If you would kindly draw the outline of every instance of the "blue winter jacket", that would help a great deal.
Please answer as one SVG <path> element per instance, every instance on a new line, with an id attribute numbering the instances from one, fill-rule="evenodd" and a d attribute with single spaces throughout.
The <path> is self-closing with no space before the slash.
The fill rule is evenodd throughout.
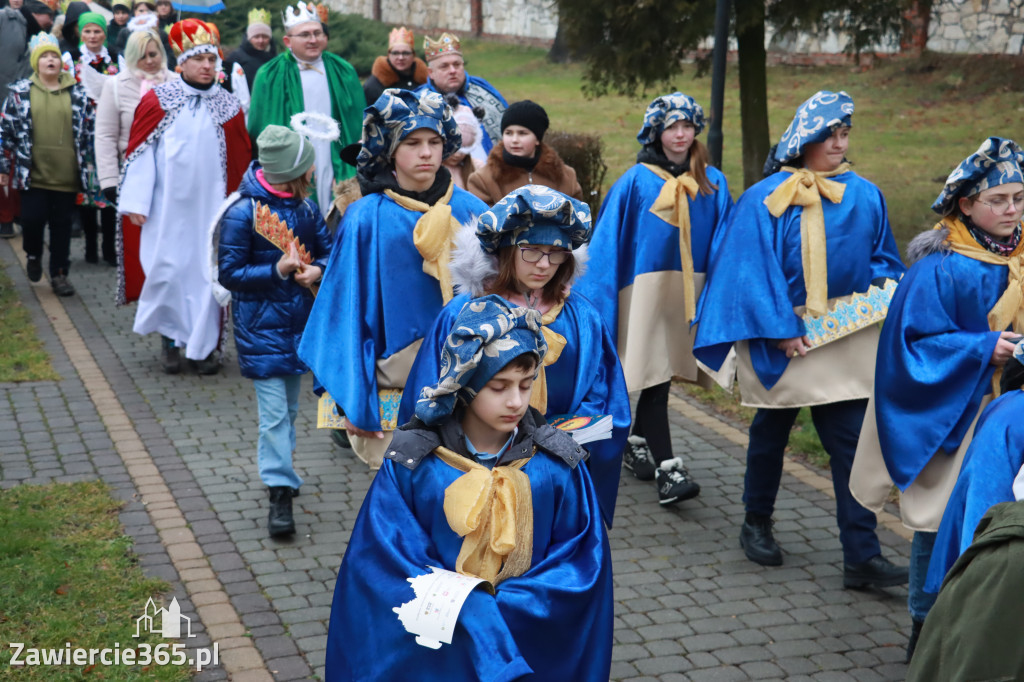
<path id="1" fill-rule="evenodd" d="M 294 281 L 291 275 L 282 280 L 274 267 L 283 254 L 275 245 L 254 230 L 254 207 L 256 202 L 269 206 L 292 231 L 313 257 L 313 264 L 325 270 L 332 244 L 325 221 L 314 204 L 306 199 L 282 198 L 271 195 L 254 176 L 259 166 L 255 161 L 246 172 L 238 189 L 239 198 L 223 214 L 220 223 L 218 262 L 220 284 L 232 292 L 233 324 L 240 369 L 243 376 L 253 379 L 304 374 L 308 369 L 296 353 L 314 299 L 311 292 Z"/>

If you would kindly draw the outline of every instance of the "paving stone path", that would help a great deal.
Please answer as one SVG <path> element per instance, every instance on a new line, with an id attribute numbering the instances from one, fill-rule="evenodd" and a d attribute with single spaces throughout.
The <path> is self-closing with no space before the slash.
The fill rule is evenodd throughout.
<path id="1" fill-rule="evenodd" d="M 112 303 L 115 273 L 109 266 L 84 264 L 80 239 L 72 243 L 74 298 L 56 299 L 45 282 L 30 285 L 17 258 L 20 240 L 0 244 L 0 261 L 30 311 L 61 381 L 0 385 L 0 486 L 104 478 L 127 503 L 120 517 L 147 572 L 168 580 L 199 636 L 189 646 L 220 642 L 222 664 L 196 676 L 197 680 L 231 679 L 244 682 L 324 679 L 326 635 L 336 574 L 362 499 L 373 477 L 364 465 L 315 428 L 315 402 L 308 376 L 302 394 L 296 466 L 305 483 L 295 505 L 298 533 L 292 542 L 272 542 L 265 534 L 266 498 L 255 465 L 256 404 L 251 382 L 240 377 L 231 343 L 223 373 L 201 378 L 193 370 L 174 377 L 161 374 L 157 337 L 141 338 L 130 332 L 135 307 L 117 308 Z M 611 531 L 616 607 L 612 678 L 629 682 L 696 680 L 901 680 L 908 622 L 905 589 L 861 593 L 842 589 L 842 562 L 827 475 L 788 460 L 776 512 L 775 534 L 786 555 L 782 568 L 764 568 L 747 561 L 738 545 L 745 435 L 681 393 L 673 393 L 670 413 L 673 444 L 702 488 L 699 498 L 665 510 L 658 506 L 653 484 L 622 477 L 615 527 Z M 894 518 L 886 515 L 880 536 L 887 555 L 905 564 L 910 546 Z"/>

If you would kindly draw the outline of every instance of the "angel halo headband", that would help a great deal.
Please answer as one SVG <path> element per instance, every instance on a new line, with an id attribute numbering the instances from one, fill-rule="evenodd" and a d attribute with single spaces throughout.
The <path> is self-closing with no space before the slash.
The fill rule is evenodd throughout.
<path id="1" fill-rule="evenodd" d="M 290 118 L 290 128 L 312 140 L 334 142 L 340 138 L 340 129 L 336 120 L 329 116 L 315 112 L 299 112 Z"/>

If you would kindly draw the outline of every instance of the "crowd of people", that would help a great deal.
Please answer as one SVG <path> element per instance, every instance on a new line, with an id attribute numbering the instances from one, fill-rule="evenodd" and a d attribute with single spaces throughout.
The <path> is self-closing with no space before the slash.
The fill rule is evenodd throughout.
<path id="1" fill-rule="evenodd" d="M 574 170 L 543 140 L 551 122 L 543 106 L 528 99 L 509 104 L 494 85 L 467 71 L 459 37 L 424 38 L 420 59 L 412 30 L 396 26 L 364 83 L 349 62 L 327 51 L 326 9 L 299 2 L 282 15 L 283 50 L 275 44 L 270 12 L 253 9 L 240 47 L 225 57 L 215 22 L 176 18 L 169 0 L 114 0 L 109 18 L 83 2 L 69 2 L 60 15 L 42 0 L 10 0 L 0 11 L 0 237 L 22 236 L 29 280 L 40 282 L 46 243 L 51 289 L 69 297 L 72 226 L 81 225 L 87 262 L 117 266 L 116 303 L 136 303 L 133 331 L 159 337 L 162 371 L 218 374 L 230 316 L 241 374 L 253 381 L 258 406 L 257 469 L 269 497 L 268 534 L 278 539 L 296 533 L 291 501 L 303 485 L 294 461 L 301 377 L 312 371 L 316 391 L 345 430 L 339 441 L 376 472 L 341 565 L 326 655 L 329 678 L 371 679 L 415 665 L 425 679 L 512 679 L 544 669 L 550 679 L 607 680 L 613 616 L 609 543 L 621 470 L 654 484 L 659 505 L 678 505 L 702 490 L 671 440 L 668 409 L 672 381 L 739 386 L 743 404 L 753 407 L 738 541 L 750 561 L 769 567 L 785 562 L 772 530 L 785 450 L 799 408 L 808 407 L 831 464 L 845 588 L 908 586 L 911 644 L 912 673 L 927 680 L 961 601 L 970 597 L 972 571 L 995 570 L 970 549 L 973 537 L 1000 547 L 1024 490 L 1017 407 L 1024 379 L 1023 151 L 1011 140 L 991 136 L 951 173 L 933 207 L 941 220 L 909 245 L 909 270 L 898 253 L 881 189 L 850 169 L 854 100 L 844 92 L 819 91 L 802 103 L 766 163 L 763 180 L 734 198 L 699 137 L 706 123 L 702 105 L 681 91 L 655 97 L 640 117 L 636 163 L 616 179 L 594 219 Z M 491 582 L 493 592 L 473 592 L 458 620 L 458 644 L 433 652 L 412 642 L 397 619 L 379 618 L 368 635 L 364 616 L 406 602 L 409 579 L 436 565 Z M 895 483 L 904 523 L 914 532 L 909 569 L 883 557 L 875 520 Z M 548 422 L 564 417 L 608 418 L 609 434 L 584 446 Z M 992 655 L 961 661 L 966 678 L 996 675 Z M 572 637 L 585 656 L 564 656 Z M 567 623 L 588 623 L 566 636 Z"/>

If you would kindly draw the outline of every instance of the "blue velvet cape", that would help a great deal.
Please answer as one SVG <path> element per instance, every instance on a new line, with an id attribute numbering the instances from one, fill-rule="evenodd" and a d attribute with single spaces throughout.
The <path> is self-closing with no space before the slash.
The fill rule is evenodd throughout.
<path id="1" fill-rule="evenodd" d="M 381 192 L 367 196 L 350 205 L 336 234 L 334 248 L 298 349 L 299 356 L 313 372 L 318 382 L 334 399 L 351 422 L 362 430 L 380 431 L 376 361 L 390 356 L 425 336 L 444 304 L 438 280 L 423 272 L 423 259 L 413 243 L 413 229 L 423 213 L 403 208 Z M 450 202 L 453 216 L 461 223 L 468 223 L 487 210 L 486 205 L 472 194 L 455 187 Z"/>
<path id="2" fill-rule="evenodd" d="M 636 164 L 624 173 L 612 186 L 602 204 L 589 250 L 588 270 L 574 288 L 589 299 L 600 312 L 614 340 L 619 340 L 618 317 L 619 292 L 632 284 L 638 275 L 654 272 L 682 270 L 678 228 L 649 212 L 665 181 L 643 165 Z M 709 182 L 718 188 L 709 195 L 699 193 L 689 203 L 691 230 L 691 249 L 695 274 L 707 272 L 713 246 L 728 219 L 733 204 L 725 176 L 716 168 L 707 165 L 706 172 Z"/>
<path id="3" fill-rule="evenodd" d="M 792 174 L 781 170 L 749 188 L 738 200 L 720 240 L 716 242 L 708 281 L 698 303 L 694 356 L 713 369 L 719 369 L 734 342 L 748 340 L 753 368 L 764 387 L 770 390 L 783 374 L 790 360 L 776 346 L 777 340 L 804 336 L 806 327 L 793 309 L 806 303 L 800 224 L 803 208 L 793 205 L 778 218 L 771 215 L 763 201 Z M 890 226 L 885 201 L 878 187 L 849 170 L 830 179 L 846 185 L 844 196 L 839 205 L 823 199 L 822 206 L 826 234 L 828 299 L 866 291 L 876 277 L 898 279 L 904 270 Z"/>
<path id="4" fill-rule="evenodd" d="M 1015 500 L 1012 485 L 1024 461 L 1024 391 L 1014 390 L 998 398 L 987 406 L 980 418 L 970 445 L 966 453 L 958 480 L 945 509 L 932 555 L 925 587 L 925 591 L 937 593 L 947 573 L 957 559 L 971 544 L 979 522 L 992 505 Z"/>
<path id="5" fill-rule="evenodd" d="M 895 291 L 879 340 L 874 389 L 875 407 L 880 446 L 890 476 L 900 490 L 906 490 L 940 448 L 951 456 L 959 447 L 989 388 L 994 369 L 989 362 L 1000 333 L 990 331 L 986 315 L 1005 290 L 1007 282 L 1007 266 L 985 263 L 948 251 L 930 253 L 912 266 Z"/>
<path id="6" fill-rule="evenodd" d="M 386 458 L 363 503 L 341 566 L 332 607 L 326 654 L 326 679 L 332 682 L 387 680 L 503 682 L 525 678 L 533 682 L 604 682 L 609 679 L 613 623 L 613 590 L 610 550 L 587 469 L 538 451 L 522 470 L 530 477 L 534 519 L 532 564 L 527 572 L 498 584 L 496 597 L 478 589 L 471 593 L 460 614 L 451 644 L 434 651 L 416 644 L 391 610 L 415 597 L 407 578 L 428 573 L 427 565 L 453 570 L 463 540 L 451 530 L 443 509 L 445 489 L 463 473 L 430 454 L 412 471 Z"/>
<path id="7" fill-rule="evenodd" d="M 546 418 L 570 413 L 585 416 L 613 415 L 612 438 L 585 444 L 590 454 L 587 464 L 594 483 L 604 520 L 608 526 L 612 525 L 621 469 L 621 458 L 631 423 L 629 397 L 614 343 L 594 306 L 580 294 L 571 291 L 561 311 L 549 328 L 566 338 L 566 345 L 557 361 L 545 369 L 548 395 Z M 453 299 L 441 312 L 420 348 L 408 379 L 399 414 L 399 424 L 412 419 L 420 388 L 438 383 L 441 349 L 463 305 L 473 299 L 467 294 L 461 294 Z"/>

